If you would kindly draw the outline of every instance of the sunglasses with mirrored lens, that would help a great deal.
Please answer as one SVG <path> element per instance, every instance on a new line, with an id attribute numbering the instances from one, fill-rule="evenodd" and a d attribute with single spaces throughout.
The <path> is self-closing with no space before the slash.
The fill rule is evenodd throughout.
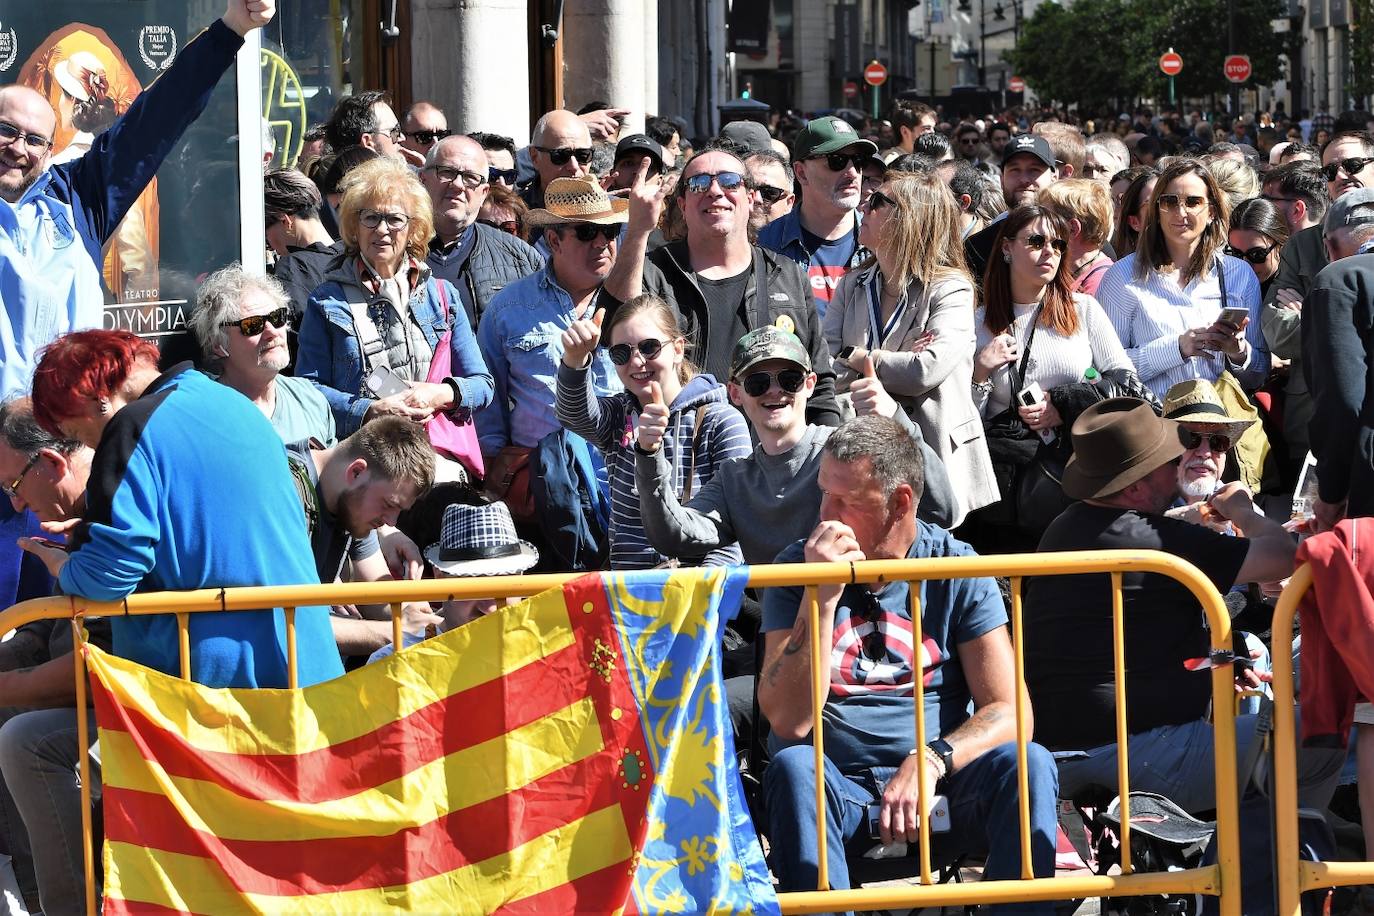
<path id="1" fill-rule="evenodd" d="M 754 187 L 755 191 L 765 203 L 771 205 L 775 203 L 788 193 L 785 189 L 779 188 L 765 184 L 759 184 Z"/>
<path id="2" fill-rule="evenodd" d="M 1252 264 L 1261 264 L 1265 262 L 1277 245 L 1251 247 L 1250 249 L 1242 250 L 1228 244 L 1225 248 L 1225 253 L 1234 257 L 1243 259 Z"/>
<path id="3" fill-rule="evenodd" d="M 576 239 L 585 243 L 591 242 L 599 236 L 603 238 L 608 242 L 615 241 L 618 237 L 623 226 L 619 224 L 612 224 L 604 225 L 585 223 L 578 224 L 565 224 L 562 229 L 571 230 Z"/>
<path id="4" fill-rule="evenodd" d="M 271 312 L 261 315 L 248 316 L 234 321 L 220 322 L 222 328 L 238 327 L 243 336 L 249 337 L 255 336 L 263 332 L 266 323 L 270 323 L 274 328 L 281 329 L 287 325 L 290 311 L 284 306 Z"/>
<path id="5" fill-rule="evenodd" d="M 637 350 L 645 360 L 650 360 L 658 355 L 666 342 L 655 339 L 643 339 L 633 346 L 625 343 L 615 345 L 609 348 L 608 353 L 613 364 L 619 366 L 627 365 L 630 361 L 635 350 Z"/>
<path id="6" fill-rule="evenodd" d="M 447 129 L 436 129 L 434 130 L 420 130 L 407 133 L 406 135 L 417 143 L 427 144 L 431 144 L 437 141 L 451 136 L 451 131 Z"/>
<path id="7" fill-rule="evenodd" d="M 493 220 L 479 218 L 477 222 L 497 229 L 503 232 L 517 236 L 520 234 L 518 221 L 514 220 L 510 220 L 498 222 Z"/>
<path id="8" fill-rule="evenodd" d="M 1333 182 L 1337 179 L 1339 172 L 1343 171 L 1348 176 L 1353 177 L 1366 167 L 1369 163 L 1374 162 L 1374 157 L 1350 157 L 1323 166 L 1320 171 L 1326 182 Z"/>
<path id="9" fill-rule="evenodd" d="M 516 183 L 518 173 L 517 169 L 512 169 L 504 170 L 489 166 L 488 173 L 489 182 L 502 184 L 512 188 Z"/>
<path id="10" fill-rule="evenodd" d="M 741 380 L 741 384 L 746 394 L 752 397 L 761 397 L 770 390 L 774 382 L 786 393 L 796 393 L 804 384 L 807 373 L 799 368 L 787 368 L 774 373 L 758 371 L 747 374 Z"/>
<path id="11" fill-rule="evenodd" d="M 849 154 L 839 153 L 831 153 L 822 156 L 812 157 L 814 159 L 824 159 L 829 169 L 835 172 L 839 172 L 851 165 L 860 172 L 872 157 L 869 153 L 853 153 Z"/>
<path id="12" fill-rule="evenodd" d="M 688 192 L 700 195 L 707 193 L 713 181 L 725 192 L 732 192 L 747 184 L 744 176 L 739 173 L 730 171 L 724 171 L 715 173 L 699 172 L 685 179 L 685 187 Z"/>
<path id="13" fill-rule="evenodd" d="M 589 163 L 593 154 L 592 148 L 571 148 L 567 147 L 551 148 L 538 146 L 533 147 L 546 155 L 555 166 L 562 166 L 567 164 L 574 156 L 580 164 L 585 165 Z"/>
<path id="14" fill-rule="evenodd" d="M 880 191 L 874 191 L 869 197 L 867 205 L 867 210 L 871 213 L 888 206 L 895 207 L 895 201 Z"/>
<path id="15" fill-rule="evenodd" d="M 1221 454 L 1230 451 L 1232 444 L 1232 438 L 1223 434 L 1213 433 L 1206 436 L 1179 426 L 1179 439 L 1185 449 L 1196 450 L 1205 440 L 1213 453 Z"/>
<path id="16" fill-rule="evenodd" d="M 1189 212 L 1197 212 L 1203 209 L 1209 201 L 1205 196 L 1193 195 L 1181 196 L 1177 194 L 1163 194 L 1158 199 L 1159 210 L 1176 211 L 1181 207 Z"/>
<path id="17" fill-rule="evenodd" d="M 1043 234 L 1035 233 L 1025 237 L 1025 244 L 1032 251 L 1041 251 L 1047 244 L 1056 254 L 1061 256 L 1065 254 L 1067 247 L 1066 242 L 1061 239 L 1050 239 Z"/>

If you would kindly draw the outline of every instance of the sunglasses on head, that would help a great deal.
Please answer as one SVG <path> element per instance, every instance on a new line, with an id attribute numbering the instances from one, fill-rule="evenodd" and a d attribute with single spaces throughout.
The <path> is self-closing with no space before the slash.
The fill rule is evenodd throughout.
<path id="1" fill-rule="evenodd" d="M 550 148 L 535 146 L 534 148 L 547 155 L 552 163 L 557 166 L 562 166 L 567 164 L 571 158 L 576 158 L 579 164 L 585 165 L 589 163 L 593 154 L 592 148 L 572 148 L 568 147 Z"/>
<path id="2" fill-rule="evenodd" d="M 829 169 L 835 172 L 839 172 L 851 165 L 858 171 L 862 171 L 863 167 L 872 157 L 867 153 L 831 153 L 825 155 L 812 157 L 812 159 L 824 159 Z"/>
<path id="3" fill-rule="evenodd" d="M 1214 433 L 1204 436 L 1196 432 L 1179 426 L 1179 438 L 1185 449 L 1196 450 L 1205 440 L 1213 453 L 1221 454 L 1229 451 L 1232 446 L 1232 440 L 1229 436 L 1218 433 Z"/>
<path id="4" fill-rule="evenodd" d="M 635 350 L 647 361 L 657 356 L 667 342 L 655 339 L 643 339 L 633 346 L 625 343 L 614 345 L 608 349 L 609 357 L 614 365 L 623 366 L 629 363 Z"/>
<path id="5" fill-rule="evenodd" d="M 622 224 L 612 224 L 604 225 L 585 223 L 578 224 L 566 224 L 561 227 L 562 230 L 570 230 L 577 239 L 582 242 L 591 242 L 599 236 L 609 242 L 614 241 L 618 238 L 622 228 Z"/>
<path id="6" fill-rule="evenodd" d="M 508 220 L 499 222 L 494 220 L 479 218 L 477 222 L 497 229 L 503 232 L 517 236 L 520 234 L 518 221 L 514 220 Z"/>
<path id="7" fill-rule="evenodd" d="M 807 373 L 800 368 L 786 368 L 773 373 L 762 371 L 751 372 L 741 379 L 740 383 L 746 394 L 752 397 L 761 397 L 770 390 L 774 382 L 786 393 L 796 393 L 804 384 Z"/>
<path id="8" fill-rule="evenodd" d="M 754 187 L 754 191 L 759 195 L 762 200 L 770 205 L 775 203 L 788 193 L 787 190 L 769 185 L 765 184 L 759 184 Z"/>
<path id="9" fill-rule="evenodd" d="M 1024 242 L 1031 251 L 1041 251 L 1047 244 L 1056 254 L 1061 256 L 1066 252 L 1067 244 L 1063 239 L 1049 239 L 1045 234 L 1035 233 L 1025 237 Z"/>
<path id="10" fill-rule="evenodd" d="M 435 129 L 433 130 L 419 130 L 411 132 L 407 132 L 406 136 L 418 143 L 427 144 L 431 144 L 437 141 L 448 137 L 452 135 L 450 130 L 446 129 Z"/>
<path id="11" fill-rule="evenodd" d="M 1239 249 L 1228 244 L 1225 248 L 1225 253 L 1234 257 L 1243 259 L 1252 264 L 1263 264 L 1278 245 L 1258 246 L 1243 250 Z"/>
<path id="12" fill-rule="evenodd" d="M 1159 210 L 1175 211 L 1181 208 L 1191 212 L 1198 212 L 1208 204 L 1208 197 L 1195 195 L 1162 194 L 1158 199 Z"/>
<path id="13" fill-rule="evenodd" d="M 289 312 L 288 308 L 282 307 L 271 312 L 261 315 L 248 316 L 234 321 L 221 322 L 221 328 L 237 327 L 244 337 L 255 336 L 263 332 L 266 323 L 270 323 L 275 328 L 280 329 L 286 326 L 288 322 Z"/>
<path id="14" fill-rule="evenodd" d="M 1327 182 L 1334 182 L 1337 178 L 1340 171 L 1344 171 L 1347 176 L 1353 177 L 1366 167 L 1369 163 L 1374 162 L 1374 157 L 1350 157 L 1323 166 L 1319 171 Z"/>
<path id="15" fill-rule="evenodd" d="M 685 179 L 684 186 L 688 192 L 700 195 L 707 193 L 713 181 L 725 192 L 731 192 L 747 185 L 745 177 L 739 173 L 730 171 L 724 171 L 716 173 L 699 172 Z"/>
<path id="16" fill-rule="evenodd" d="M 518 172 L 516 168 L 505 170 L 489 166 L 488 173 L 489 182 L 498 183 L 511 187 L 516 184 Z"/>
<path id="17" fill-rule="evenodd" d="M 888 206 L 895 207 L 895 201 L 880 191 L 874 191 L 869 197 L 867 205 L 867 210 L 871 213 Z"/>

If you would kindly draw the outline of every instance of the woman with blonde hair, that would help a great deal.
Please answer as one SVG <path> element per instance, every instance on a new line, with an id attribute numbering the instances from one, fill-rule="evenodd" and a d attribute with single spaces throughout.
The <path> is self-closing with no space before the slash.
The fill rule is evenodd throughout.
<path id="1" fill-rule="evenodd" d="M 347 176 L 338 213 L 345 253 L 333 263 L 309 299 L 301 325 L 297 375 L 314 381 L 329 402 L 340 438 L 350 435 L 368 419 L 393 414 L 422 424 L 441 412 L 458 422 L 490 403 L 494 386 L 466 317 L 458 291 L 446 281 L 433 279 L 425 262 L 433 227 L 430 196 L 405 165 L 386 156 L 361 164 Z M 433 383 L 426 380 L 439 342 L 449 332 L 451 375 Z"/>
<path id="2" fill-rule="evenodd" d="M 1270 359 L 1261 334 L 1259 280 L 1246 263 L 1225 253 L 1231 207 L 1207 166 L 1198 159 L 1179 157 L 1164 168 L 1146 207 L 1144 225 L 1134 253 L 1118 261 L 1105 275 L 1097 294 L 1142 381 L 1160 398 L 1177 382 L 1197 378 L 1214 382 L 1227 370 L 1247 390 L 1257 390 L 1268 374 Z"/>
<path id="3" fill-rule="evenodd" d="M 871 371 L 920 429 L 927 444 L 939 455 L 961 504 L 951 527 L 960 523 L 965 514 L 999 499 L 978 413 L 972 399 L 974 287 L 964 262 L 959 209 L 947 185 L 935 174 L 891 173 L 866 204 L 858 242 L 874 253 L 874 259 L 843 277 L 826 311 L 824 332 L 835 362 L 837 392 L 844 393 L 855 380 Z"/>
<path id="4" fill-rule="evenodd" d="M 1106 183 L 1091 179 L 1069 179 L 1055 182 L 1041 191 L 1038 196 L 1040 204 L 1060 216 L 1065 221 L 1067 250 L 1066 256 L 1072 291 L 1094 297 L 1102 278 L 1115 261 L 1102 251 L 1111 232 L 1113 209 L 1110 191 Z"/>
<path id="5" fill-rule="evenodd" d="M 1260 182 L 1255 169 L 1245 162 L 1232 158 L 1209 158 L 1204 161 L 1218 186 L 1229 202 L 1229 209 L 1233 210 L 1245 201 L 1258 197 L 1260 192 Z"/>

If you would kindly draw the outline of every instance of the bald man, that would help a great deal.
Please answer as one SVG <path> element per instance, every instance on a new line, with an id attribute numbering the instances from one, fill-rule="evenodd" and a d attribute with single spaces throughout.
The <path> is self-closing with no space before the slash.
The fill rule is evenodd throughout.
<path id="1" fill-rule="evenodd" d="M 402 125 L 405 137 L 401 142 L 401 146 L 412 151 L 422 157 L 427 155 L 437 142 L 450 135 L 446 118 L 442 110 L 426 100 L 414 103 L 407 112 Z"/>
<path id="2" fill-rule="evenodd" d="M 543 208 L 543 189 L 557 177 L 581 177 L 588 174 L 592 153 L 592 139 L 587 123 L 571 111 L 559 109 L 546 113 L 536 122 L 529 150 L 531 161 L 537 173 L 536 178 L 522 190 L 522 195 L 530 208 Z"/>
<path id="3" fill-rule="evenodd" d="M 101 278 L 102 248 L 183 133 L 203 110 L 216 83 L 233 62 L 247 32 L 271 21 L 276 0 L 228 0 L 224 16 L 182 49 L 171 68 L 137 97 L 129 109 L 79 158 L 50 167 L 56 118 L 44 96 L 19 85 L 0 88 L 0 195 L 13 209 L 0 220 L 0 397 L 28 390 L 38 349 L 66 332 L 102 326 L 104 295 Z"/>
<path id="4" fill-rule="evenodd" d="M 474 332 L 480 317 L 491 297 L 506 285 L 539 269 L 545 261 L 532 247 L 514 236 L 475 221 L 488 192 L 488 158 L 482 146 L 470 137 L 458 135 L 439 140 L 430 150 L 419 176 L 432 198 L 435 230 L 427 261 L 435 277 L 449 280 L 457 289 Z"/>

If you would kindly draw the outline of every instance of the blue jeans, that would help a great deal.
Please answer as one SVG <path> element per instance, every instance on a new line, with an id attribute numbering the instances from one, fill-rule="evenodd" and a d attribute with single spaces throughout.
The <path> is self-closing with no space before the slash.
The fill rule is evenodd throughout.
<path id="1" fill-rule="evenodd" d="M 986 853 L 985 880 L 1020 878 L 1019 824 L 1015 743 L 1006 743 L 990 750 L 954 773 L 942 788 L 950 803 L 951 829 L 940 841 L 962 852 Z M 813 890 L 817 887 L 818 839 L 815 826 L 814 750 L 809 744 L 788 746 L 774 755 L 764 774 L 764 792 L 767 809 L 773 868 L 782 891 Z M 842 774 L 827 757 L 824 771 L 827 805 L 827 857 L 831 889 L 850 888 L 845 848 L 853 840 L 856 847 L 874 845 L 868 836 L 867 808 L 881 798 L 881 791 L 894 769 L 884 768 L 853 776 Z M 1054 761 L 1047 750 L 1031 743 L 1027 752 L 1031 844 L 1034 875 L 1047 878 L 1054 874 L 1057 826 L 1056 811 L 1058 784 Z M 991 913 L 1054 914 L 1052 902 L 991 906 Z"/>

